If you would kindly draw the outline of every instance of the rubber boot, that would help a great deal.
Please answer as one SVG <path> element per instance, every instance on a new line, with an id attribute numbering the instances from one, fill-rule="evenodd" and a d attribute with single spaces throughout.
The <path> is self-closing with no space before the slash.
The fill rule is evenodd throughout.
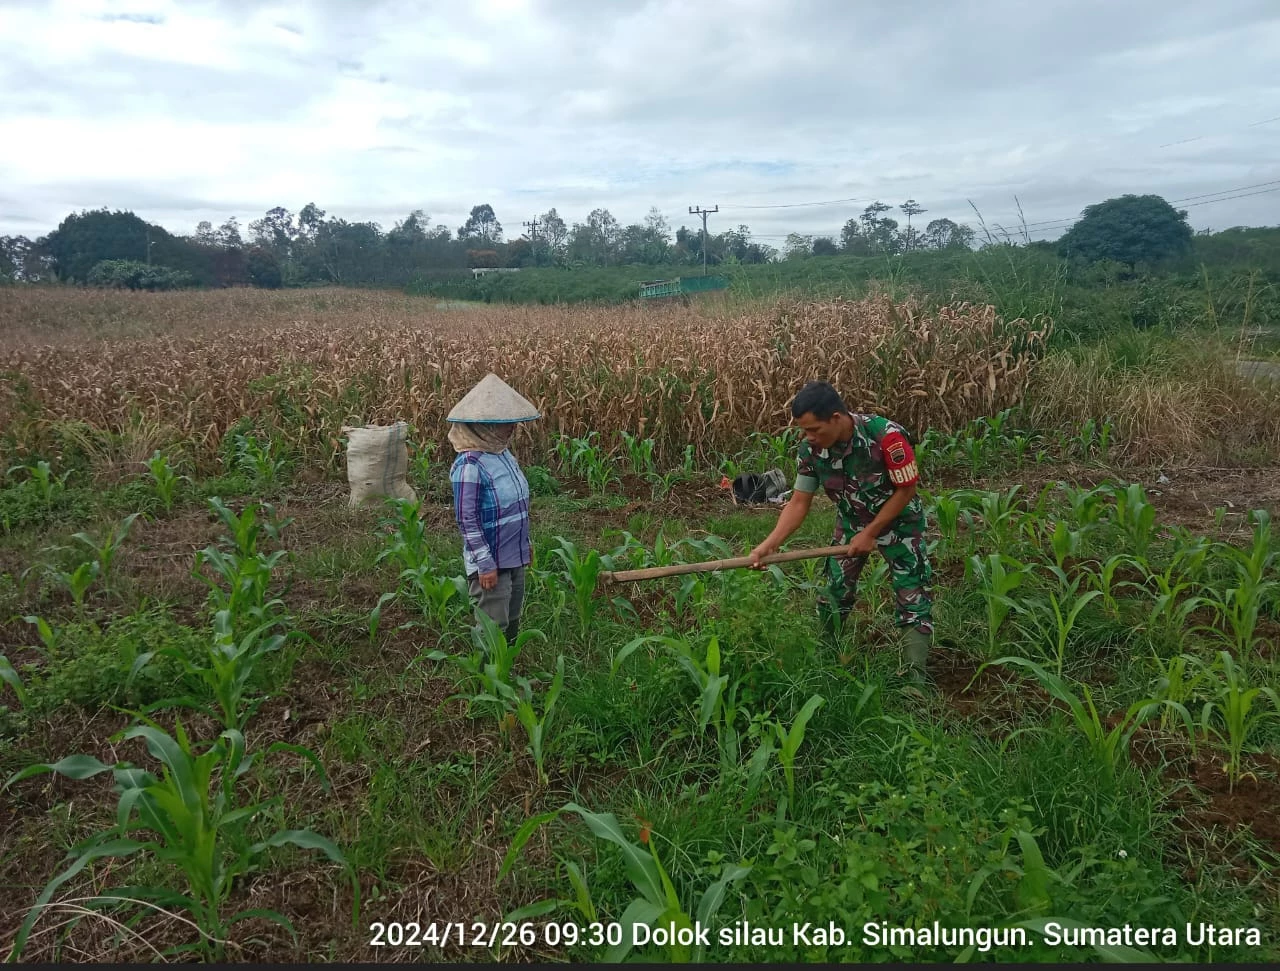
<path id="1" fill-rule="evenodd" d="M 907 681 L 910 686 L 915 689 L 912 693 L 922 693 L 930 687 L 926 664 L 931 645 L 932 635 L 915 627 L 908 627 L 903 634 L 903 652 L 906 662 L 905 667 L 899 672 Z"/>

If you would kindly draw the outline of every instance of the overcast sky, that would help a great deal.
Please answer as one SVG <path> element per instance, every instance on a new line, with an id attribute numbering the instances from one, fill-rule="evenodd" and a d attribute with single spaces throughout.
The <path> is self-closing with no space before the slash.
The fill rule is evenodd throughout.
<path id="1" fill-rule="evenodd" d="M 1196 229 L 1280 223 L 1280 0 L 747 0 L 447 0 L 443 2 L 174 0 L 0 0 L 0 234 L 44 235 L 72 210 L 127 209 L 178 234 L 236 215 L 243 227 L 275 205 L 297 211 L 313 200 L 331 216 L 391 226 L 417 208 L 456 231 L 476 203 L 492 203 L 509 239 L 522 233 L 521 222 L 554 206 L 569 224 L 604 206 L 622 223 L 640 221 L 653 205 L 675 226 L 701 224 L 689 206 L 720 207 L 707 223 L 713 233 L 744 224 L 778 247 L 787 231 L 829 235 L 876 198 L 894 206 L 912 197 L 929 211 L 915 220 L 947 217 L 976 225 L 971 199 L 989 224 L 1015 225 L 1019 198 L 1035 239 L 1055 237 L 1084 206 L 1121 193 L 1155 193 L 1186 203 Z M 1202 206 L 1233 189 L 1254 194 Z"/>

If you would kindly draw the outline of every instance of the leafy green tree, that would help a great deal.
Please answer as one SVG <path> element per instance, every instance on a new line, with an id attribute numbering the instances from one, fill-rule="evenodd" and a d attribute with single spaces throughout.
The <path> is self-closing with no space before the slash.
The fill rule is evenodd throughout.
<path id="1" fill-rule="evenodd" d="M 915 248 L 916 236 L 911 229 L 911 220 L 914 216 L 928 211 L 922 207 L 912 198 L 898 206 L 902 212 L 907 215 L 907 227 L 904 236 L 904 248 L 908 252 Z"/>
<path id="2" fill-rule="evenodd" d="M 872 243 L 860 220 L 856 218 L 849 218 L 842 228 L 840 248 L 842 252 L 848 255 L 868 255 L 872 250 Z"/>
<path id="3" fill-rule="evenodd" d="M 0 283 L 35 283 L 47 281 L 53 278 L 52 259 L 41 241 L 33 241 L 22 235 L 0 237 Z"/>
<path id="4" fill-rule="evenodd" d="M 253 241 L 258 247 L 270 249 L 281 263 L 289 259 L 292 245 L 296 232 L 295 217 L 290 211 L 282 207 L 275 207 L 268 211 L 262 219 L 252 221 L 249 227 Z"/>
<path id="5" fill-rule="evenodd" d="M 1154 264 L 1183 255 L 1191 249 L 1193 233 L 1185 211 L 1176 210 L 1160 196 L 1128 194 L 1087 207 L 1079 221 L 1059 240 L 1059 249 L 1063 256 L 1091 262 L 1110 260 L 1126 264 L 1131 268 L 1140 263 Z"/>
<path id="6" fill-rule="evenodd" d="M 256 287 L 271 289 L 281 288 L 283 282 L 283 278 L 279 261 L 273 251 L 261 246 L 255 246 L 249 252 L 247 258 L 247 271 L 250 282 Z"/>
<path id="7" fill-rule="evenodd" d="M 116 260 L 100 262 L 90 271 L 87 281 L 91 286 L 107 288 L 156 291 L 180 289 L 193 286 L 195 281 L 189 274 L 164 267 L 136 261 Z"/>
<path id="8" fill-rule="evenodd" d="M 958 224 L 947 218 L 931 220 L 927 225 L 921 237 L 924 247 L 939 250 L 971 247 L 974 236 L 972 228 L 964 224 Z"/>
<path id="9" fill-rule="evenodd" d="M 105 260 L 134 260 L 147 263 L 149 242 L 168 235 L 158 228 L 154 229 L 132 212 L 111 212 L 105 209 L 69 214 L 44 242 L 53 261 L 55 274 L 60 281 L 86 282 L 94 266 Z"/>
<path id="10" fill-rule="evenodd" d="M 784 253 L 784 258 L 788 260 L 802 259 L 812 255 L 813 236 L 797 233 L 789 233 L 786 238 Z"/>
<path id="11" fill-rule="evenodd" d="M 590 212 L 585 223 L 574 225 L 569 242 L 569 259 L 603 266 L 614 265 L 618 263 L 622 245 L 622 229 L 617 220 L 607 209 L 597 208 Z"/>
<path id="12" fill-rule="evenodd" d="M 472 208 L 468 219 L 458 231 L 458 238 L 469 243 L 474 247 L 480 244 L 484 245 L 479 248 L 491 249 L 502 241 L 503 228 L 490 204 L 482 204 Z"/>
<path id="13" fill-rule="evenodd" d="M 539 265 L 559 264 L 564 260 L 570 229 L 554 207 L 538 218 L 538 244 L 535 249 L 535 255 Z"/>
<path id="14" fill-rule="evenodd" d="M 519 268 L 533 266 L 535 256 L 532 241 L 524 235 L 508 242 L 506 249 L 506 257 L 505 266 L 513 268 Z"/>

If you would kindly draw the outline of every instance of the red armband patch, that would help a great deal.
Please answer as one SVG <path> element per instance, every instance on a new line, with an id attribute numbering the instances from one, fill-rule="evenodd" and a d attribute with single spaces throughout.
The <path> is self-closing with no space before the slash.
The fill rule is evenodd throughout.
<path id="1" fill-rule="evenodd" d="M 892 430 L 884 436 L 880 442 L 885 464 L 892 482 L 899 486 L 911 484 L 919 478 L 917 463 L 911 445 L 902 434 Z"/>

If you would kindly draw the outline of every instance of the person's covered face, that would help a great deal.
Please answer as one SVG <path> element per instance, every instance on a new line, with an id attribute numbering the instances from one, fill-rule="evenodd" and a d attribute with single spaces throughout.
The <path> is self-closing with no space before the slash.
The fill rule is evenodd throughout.
<path id="1" fill-rule="evenodd" d="M 819 419 L 811 412 L 806 412 L 794 421 L 803 430 L 806 440 L 811 448 L 818 451 L 829 448 L 841 439 L 843 430 L 840 412 L 835 413 L 827 420 Z"/>

